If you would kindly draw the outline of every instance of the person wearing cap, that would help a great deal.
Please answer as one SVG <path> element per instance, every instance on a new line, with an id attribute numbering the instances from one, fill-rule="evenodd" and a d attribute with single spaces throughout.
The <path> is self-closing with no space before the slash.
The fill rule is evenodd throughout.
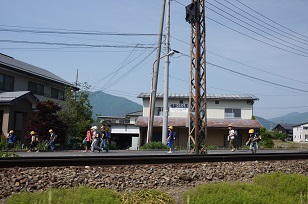
<path id="1" fill-rule="evenodd" d="M 53 129 L 51 129 L 49 130 L 50 136 L 50 143 L 49 143 L 51 151 L 54 151 L 55 147 L 54 142 L 57 136 L 54 132 Z"/>
<path id="2" fill-rule="evenodd" d="M 8 149 L 9 149 L 13 148 L 16 141 L 16 135 L 15 135 L 13 130 L 10 130 L 6 138 L 8 139 Z"/>
<path id="3" fill-rule="evenodd" d="M 109 148 L 107 142 L 107 141 L 109 137 L 108 135 L 109 133 L 105 128 L 105 126 L 101 126 L 101 132 L 102 140 L 100 144 L 100 151 L 104 152 L 103 151 L 103 147 L 107 153 L 108 151 L 109 153 Z"/>
<path id="4" fill-rule="evenodd" d="M 88 130 L 86 134 L 86 136 L 84 140 L 85 140 L 85 151 L 83 152 L 88 152 L 88 149 L 92 148 L 91 147 L 91 139 L 92 141 L 91 136 L 91 130 L 93 129 L 89 130 Z"/>
<path id="5" fill-rule="evenodd" d="M 98 146 L 98 141 L 97 136 L 98 138 L 97 130 L 97 126 L 94 126 L 90 129 L 92 129 L 92 139 L 91 150 L 94 154 L 95 148 L 96 150 L 97 148 L 100 153 L 100 150 Z"/>
<path id="6" fill-rule="evenodd" d="M 234 125 L 230 124 L 228 126 L 229 133 L 228 137 L 229 145 L 231 149 L 231 150 L 233 153 L 236 149 L 234 145 L 235 135 L 235 131 L 233 130 L 233 126 Z"/>
<path id="7" fill-rule="evenodd" d="M 258 143 L 259 139 L 260 139 L 258 134 L 255 134 L 254 129 L 250 129 L 248 133 L 249 133 L 249 140 L 245 143 L 248 145 L 250 145 L 250 150 L 253 152 L 251 153 L 256 153 L 258 148 Z"/>
<path id="8" fill-rule="evenodd" d="M 31 136 L 30 147 L 28 151 L 29 152 L 30 152 L 35 149 L 36 145 L 37 145 L 37 141 L 38 139 L 36 134 L 35 131 L 31 131 L 30 134 Z M 35 151 L 38 152 L 39 152 L 39 150 Z"/>
<path id="9" fill-rule="evenodd" d="M 173 151 L 173 147 L 172 149 L 173 142 L 175 139 L 175 132 L 173 132 L 173 126 L 169 126 L 168 129 L 168 136 L 166 140 L 169 150 L 167 153 L 172 153 Z"/>

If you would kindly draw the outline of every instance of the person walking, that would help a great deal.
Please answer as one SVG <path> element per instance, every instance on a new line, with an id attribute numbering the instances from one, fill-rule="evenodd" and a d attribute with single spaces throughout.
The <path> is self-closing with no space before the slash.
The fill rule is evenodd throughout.
<path id="1" fill-rule="evenodd" d="M 49 143 L 51 151 L 54 151 L 55 147 L 55 144 L 54 143 L 57 136 L 54 132 L 53 129 L 51 129 L 49 130 L 50 136 L 50 142 Z"/>
<path id="2" fill-rule="evenodd" d="M 14 148 L 14 145 L 16 141 L 16 135 L 15 135 L 13 130 L 10 130 L 7 136 L 6 137 L 8 140 L 8 149 Z"/>
<path id="3" fill-rule="evenodd" d="M 101 126 L 101 132 L 102 140 L 100 144 L 100 149 L 103 153 L 103 149 L 105 149 L 106 152 L 109 152 L 108 141 L 109 137 L 109 133 L 105 128 L 105 126 Z"/>
<path id="4" fill-rule="evenodd" d="M 173 143 L 176 138 L 175 137 L 176 133 L 174 132 L 173 131 L 173 126 L 169 126 L 168 129 L 168 136 L 166 140 L 169 150 L 167 153 L 172 153 L 173 151 Z"/>
<path id="5" fill-rule="evenodd" d="M 31 137 L 30 140 L 30 147 L 28 151 L 29 152 L 33 151 L 37 145 L 37 140 L 38 140 L 37 136 L 34 131 L 31 131 L 30 133 Z M 35 151 L 38 152 L 39 152 L 39 150 Z"/>
<path id="6" fill-rule="evenodd" d="M 91 130 L 88 130 L 86 134 L 85 141 L 85 151 L 83 152 L 88 152 L 89 148 L 90 150 L 91 144 L 91 139 L 92 141 L 91 136 Z"/>
<path id="7" fill-rule="evenodd" d="M 98 138 L 97 130 L 97 126 L 94 126 L 90 129 L 92 129 L 92 139 L 91 150 L 94 154 L 95 149 L 96 149 L 100 152 L 98 145 L 98 141 L 97 136 Z"/>
<path id="8" fill-rule="evenodd" d="M 258 142 L 260 138 L 259 135 L 254 133 L 254 129 L 250 129 L 248 133 L 249 133 L 249 139 L 246 143 L 248 146 L 248 144 L 250 145 L 250 149 L 252 153 L 256 153 L 258 148 Z"/>
<path id="9" fill-rule="evenodd" d="M 233 126 L 234 125 L 230 124 L 228 126 L 229 133 L 228 137 L 229 145 L 231 149 L 231 150 L 233 153 L 236 149 L 234 145 L 235 135 L 235 131 L 233 130 Z"/>

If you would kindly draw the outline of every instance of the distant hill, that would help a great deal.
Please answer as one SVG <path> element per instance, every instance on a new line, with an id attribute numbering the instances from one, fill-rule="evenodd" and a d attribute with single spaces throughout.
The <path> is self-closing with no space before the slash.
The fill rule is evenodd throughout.
<path id="1" fill-rule="evenodd" d="M 92 116 L 93 118 L 97 118 L 96 114 L 106 116 L 124 116 L 128 113 L 129 113 L 142 110 L 142 105 L 139 104 L 122 97 L 112 95 L 99 91 L 97 92 L 90 92 L 89 97 L 90 102 L 93 107 L 92 112 L 93 110 L 93 114 Z"/>
<path id="2" fill-rule="evenodd" d="M 308 122 L 308 112 L 300 113 L 296 112 L 292 112 L 283 116 L 271 118 L 272 119 L 265 119 L 261 117 L 256 116 L 256 118 L 267 130 L 271 130 L 272 129 L 278 124 L 299 124 L 303 123 Z"/>
<path id="3" fill-rule="evenodd" d="M 268 130 L 272 130 L 277 124 L 278 123 L 275 123 L 269 120 L 267 120 L 261 117 L 255 116 L 255 117 L 262 125 L 262 126 Z"/>
<path id="4" fill-rule="evenodd" d="M 272 122 L 277 123 L 281 123 L 298 124 L 308 122 L 308 112 L 301 113 L 295 112 L 293 112 L 286 115 L 269 119 L 267 119 L 271 121 Z"/>

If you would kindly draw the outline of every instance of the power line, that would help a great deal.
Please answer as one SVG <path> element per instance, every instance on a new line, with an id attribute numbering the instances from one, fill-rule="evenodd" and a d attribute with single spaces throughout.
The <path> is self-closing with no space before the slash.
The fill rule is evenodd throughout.
<path id="1" fill-rule="evenodd" d="M 27 33 L 46 34 L 54 34 L 73 35 L 87 35 L 106 36 L 156 36 L 160 34 L 146 33 L 127 33 L 109 32 L 103 32 L 85 31 L 62 31 L 44 30 L 36 30 L 18 29 L 10 29 L 0 28 L 0 32 L 8 32 Z"/>
<path id="2" fill-rule="evenodd" d="M 277 25 L 278 25 L 284 28 L 285 29 L 290 31 L 305 38 L 308 38 L 308 37 L 303 35 L 284 26 L 279 23 L 276 22 L 267 17 L 255 10 L 245 4 L 238 0 L 235 0 L 238 2 L 249 9 L 261 16 L 266 19 L 276 24 Z"/>
<path id="3" fill-rule="evenodd" d="M 305 57 L 308 57 L 308 55 L 305 55 L 291 51 L 277 46 L 266 42 L 258 39 L 254 37 L 248 35 L 242 32 L 236 30 L 213 19 L 207 16 L 206 18 L 210 20 L 227 28 L 247 37 L 262 43 L 278 49 L 291 53 L 297 55 Z"/>
<path id="4" fill-rule="evenodd" d="M 246 14 L 247 14 L 255 19 L 256 19 L 269 26 L 275 29 L 287 34 L 285 35 L 278 32 L 259 23 L 243 15 L 229 7 L 223 4 L 216 0 L 213 0 L 216 2 L 221 5 L 237 14 L 246 19 L 260 26 L 277 34 L 295 41 L 303 44 L 308 45 L 307 43 L 303 42 L 301 42 L 304 41 L 308 42 L 308 41 L 293 35 L 275 27 L 261 20 L 250 14 L 238 7 L 226 0 L 225 1 L 232 5 Z M 294 37 L 300 39 L 300 40 L 295 39 L 291 37 Z M 290 35 L 290 36 L 287 36 L 288 35 Z"/>
<path id="5" fill-rule="evenodd" d="M 209 65 L 225 70 L 236 74 L 239 75 L 249 78 L 264 82 L 270 84 L 281 87 L 297 91 L 308 93 L 308 91 L 306 90 L 296 88 L 280 84 L 266 80 L 252 76 L 238 72 L 221 66 L 208 62 L 205 62 Z"/>
<path id="6" fill-rule="evenodd" d="M 282 43 L 276 40 L 270 38 L 249 28 L 248 27 L 241 24 L 233 20 L 218 12 L 214 10 L 209 7 L 207 7 L 208 9 L 221 16 L 238 25 L 256 34 L 265 38 L 278 44 L 286 47 L 292 49 L 301 53 L 308 54 L 307 52 L 294 48 L 288 45 Z M 261 31 L 271 36 L 280 40 L 288 43 L 293 45 L 294 46 L 299 47 L 299 48 L 307 50 L 308 49 L 303 48 L 292 43 L 290 43 L 280 38 L 273 36 L 273 35 L 266 32 L 262 30 Z M 258 30 L 261 30 L 254 26 L 245 22 L 243 22 Z M 238 20 L 243 21 L 238 18 L 233 16 L 234 15 L 228 14 L 230 15 Z M 307 55 L 296 53 L 303 56 L 308 57 Z M 294 53 L 293 50 L 292 53 Z M 215 5 L 214 7 L 216 7 Z M 209 18 L 208 16 L 207 18 Z M 217 22 L 216 20 L 215 22 Z"/>
<path id="7" fill-rule="evenodd" d="M 58 43 L 54 42 L 54 43 L 47 42 L 43 42 L 27 41 L 23 41 L 5 40 L 0 40 L 0 42 L 15 43 L 30 44 L 34 44 L 51 45 L 69 46 L 82 47 L 100 47 L 117 48 L 133 48 L 137 46 L 138 45 L 107 45 L 89 44 L 82 44 L 64 43 Z M 138 48 L 142 49 L 147 48 L 156 48 L 152 46 L 138 46 Z"/>
<path id="8" fill-rule="evenodd" d="M 228 60 L 234 62 L 238 64 L 243 65 L 250 68 L 263 72 L 269 74 L 286 79 L 297 82 L 305 84 L 308 84 L 308 82 L 306 82 L 302 81 L 287 77 L 274 73 L 258 68 L 246 64 L 229 58 L 210 51 L 207 48 L 206 52 L 217 56 Z M 190 44 L 184 41 L 177 38 L 171 36 L 171 38 L 175 39 L 176 40 L 185 44 L 190 45 Z M 184 55 L 186 54 L 180 53 Z M 190 56 L 188 55 L 187 55 L 188 57 Z"/>

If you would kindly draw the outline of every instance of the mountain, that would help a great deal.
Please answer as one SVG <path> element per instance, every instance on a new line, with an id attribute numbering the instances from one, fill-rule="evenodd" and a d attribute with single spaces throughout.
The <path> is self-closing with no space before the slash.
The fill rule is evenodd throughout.
<path id="1" fill-rule="evenodd" d="M 127 99 L 126 98 L 112 95 L 99 91 L 95 92 L 90 92 L 89 95 L 89 100 L 92 106 L 93 106 L 92 110 L 93 112 L 92 116 L 93 118 L 97 118 L 96 114 L 106 116 L 124 116 L 128 113 L 134 112 L 142 110 L 142 105 L 139 104 Z"/>
<path id="2" fill-rule="evenodd" d="M 270 130 L 274 128 L 277 124 L 278 123 L 275 123 L 269 120 L 265 119 L 261 117 L 255 116 L 255 117 L 263 126 L 264 127 L 268 130 Z"/>
<path id="3" fill-rule="evenodd" d="M 300 113 L 296 112 L 292 112 L 283 116 L 271 118 L 272 119 L 265 119 L 261 117 L 256 116 L 256 118 L 267 130 L 271 130 L 272 129 L 278 124 L 299 124 L 303 123 L 308 122 L 308 112 Z"/>
<path id="4" fill-rule="evenodd" d="M 281 123 L 298 124 L 308 122 L 308 112 L 300 113 L 296 112 L 292 112 L 292 113 L 287 114 L 283 116 L 273 118 L 269 119 L 267 119 L 271 121 L 272 122 L 277 123 Z"/>

